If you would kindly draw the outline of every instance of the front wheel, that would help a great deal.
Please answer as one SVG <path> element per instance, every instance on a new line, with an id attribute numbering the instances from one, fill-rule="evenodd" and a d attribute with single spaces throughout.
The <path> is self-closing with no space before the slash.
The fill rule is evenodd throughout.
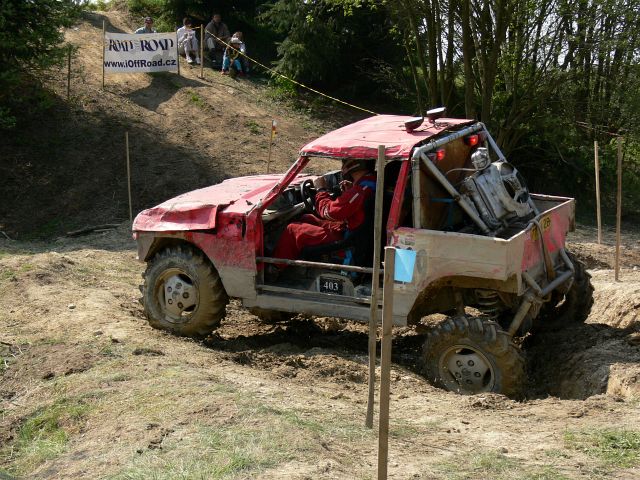
<path id="1" fill-rule="evenodd" d="M 188 246 L 167 247 L 155 255 L 149 263 L 144 275 L 143 300 L 145 313 L 152 327 L 169 331 L 177 335 L 197 338 L 206 336 L 219 325 L 225 314 L 225 310 L 228 299 L 218 273 L 211 263 L 197 250 Z"/>
<path id="2" fill-rule="evenodd" d="M 525 377 L 524 358 L 519 348 L 514 345 L 508 334 L 501 329 L 499 325 L 492 321 L 480 318 L 461 315 L 448 319 L 430 331 L 423 348 L 424 369 L 426 377 L 437 386 L 447 390 L 463 394 L 474 394 L 486 392 L 500 393 L 509 396 L 517 396 L 521 394 Z"/>

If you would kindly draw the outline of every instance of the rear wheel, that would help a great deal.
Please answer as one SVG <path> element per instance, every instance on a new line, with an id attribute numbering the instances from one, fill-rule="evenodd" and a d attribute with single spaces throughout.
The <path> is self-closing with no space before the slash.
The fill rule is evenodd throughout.
<path id="1" fill-rule="evenodd" d="M 567 253 L 574 266 L 575 273 L 573 283 L 570 289 L 563 295 L 554 291 L 552 299 L 544 306 L 541 316 L 545 325 L 553 327 L 560 327 L 565 324 L 570 323 L 582 323 L 588 318 L 594 301 L 593 296 L 594 289 L 591 282 L 591 275 L 587 271 L 585 265 L 572 254 L 568 252 Z"/>
<path id="2" fill-rule="evenodd" d="M 228 299 L 218 273 L 211 263 L 200 252 L 189 246 L 168 247 L 156 254 L 148 264 L 144 276 L 143 297 L 144 311 L 152 327 L 167 330 L 177 335 L 191 337 L 204 337 L 217 327 L 225 314 L 225 309 Z"/>
<path id="3" fill-rule="evenodd" d="M 447 390 L 463 394 L 473 394 L 487 392 L 501 393 L 510 396 L 517 396 L 521 393 L 525 377 L 524 359 L 520 349 L 513 344 L 508 334 L 501 329 L 499 325 L 492 321 L 476 317 L 469 317 L 461 315 L 448 319 L 430 331 L 423 348 L 424 369 L 427 378 L 436 385 Z"/>

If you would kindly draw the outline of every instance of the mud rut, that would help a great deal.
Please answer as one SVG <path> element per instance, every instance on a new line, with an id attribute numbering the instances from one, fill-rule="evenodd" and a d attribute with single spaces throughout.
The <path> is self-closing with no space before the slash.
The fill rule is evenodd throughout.
<path id="1" fill-rule="evenodd" d="M 330 318 L 306 318 L 300 315 L 289 321 L 275 324 L 262 323 L 239 306 L 235 301 L 227 307 L 227 318 L 219 329 L 204 341 L 205 346 L 221 353 L 228 360 L 257 369 L 267 371 L 279 377 L 309 381 L 315 378 L 330 377 L 331 381 L 342 384 L 367 382 L 367 325 Z M 608 317 L 598 316 L 598 323 L 575 324 L 553 329 L 544 329 L 524 339 L 522 345 L 528 360 L 528 384 L 525 394 L 525 400 L 552 396 L 564 399 L 583 399 L 606 392 L 626 396 L 624 388 L 611 391 L 609 384 L 635 384 L 635 369 L 611 369 L 613 364 L 637 366 L 640 361 L 640 329 L 635 322 L 623 329 L 612 326 L 620 315 L 619 309 L 610 309 L 607 313 Z M 421 375 L 420 353 L 425 336 L 412 328 L 396 328 L 394 332 L 393 361 L 397 368 L 415 375 Z"/>

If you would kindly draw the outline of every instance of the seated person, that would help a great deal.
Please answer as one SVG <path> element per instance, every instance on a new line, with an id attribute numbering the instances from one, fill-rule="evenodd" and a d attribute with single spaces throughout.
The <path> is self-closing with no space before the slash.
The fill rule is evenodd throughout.
<path id="1" fill-rule="evenodd" d="M 191 26 L 192 25 L 191 20 L 186 16 L 183 21 L 183 26 L 177 30 L 178 53 L 185 56 L 188 63 L 193 63 L 192 54 L 194 55 L 196 64 L 200 65 L 199 48 L 197 37 Z"/>
<path id="2" fill-rule="evenodd" d="M 228 28 L 225 23 L 223 23 L 220 13 L 214 12 L 212 16 L 212 20 L 205 26 L 205 41 L 207 50 L 212 61 L 213 69 L 220 68 L 223 60 L 223 53 L 225 49 L 225 43 L 228 42 L 231 36 Z"/>
<path id="3" fill-rule="evenodd" d="M 244 74 L 242 63 L 241 54 L 240 56 L 242 41 L 235 36 L 230 39 L 230 47 L 227 47 L 224 53 L 222 68 L 222 74 L 226 75 L 231 72 L 231 76 L 234 76 L 238 74 Z"/>
<path id="4" fill-rule="evenodd" d="M 152 17 L 145 17 L 144 22 L 144 26 L 137 29 L 134 33 L 137 34 L 144 34 L 157 33 L 155 29 L 153 27 L 153 21 Z"/>
<path id="5" fill-rule="evenodd" d="M 343 180 L 341 184 L 342 193 L 336 199 L 332 199 L 327 191 L 324 177 L 319 177 L 314 181 L 317 191 L 315 202 L 316 209 L 321 218 L 311 214 L 305 214 L 299 220 L 288 225 L 283 232 L 275 248 L 272 256 L 278 258 L 297 259 L 304 247 L 322 245 L 341 240 L 362 225 L 365 220 L 364 204 L 375 193 L 376 183 L 376 177 L 373 171 L 373 162 L 354 159 L 343 160 L 341 171 Z"/>

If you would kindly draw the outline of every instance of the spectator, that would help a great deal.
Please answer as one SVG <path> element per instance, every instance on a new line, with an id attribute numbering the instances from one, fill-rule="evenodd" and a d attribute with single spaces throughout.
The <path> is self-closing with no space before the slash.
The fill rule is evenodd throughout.
<path id="1" fill-rule="evenodd" d="M 241 40 L 235 36 L 230 39 L 230 46 L 225 49 L 222 67 L 222 75 L 230 74 L 234 78 L 237 74 L 244 75 L 244 70 L 242 64 L 242 58 L 240 54 L 243 45 Z"/>
<path id="2" fill-rule="evenodd" d="M 212 20 L 205 26 L 205 44 L 214 69 L 218 68 L 222 65 L 224 52 L 226 47 L 225 43 L 229 41 L 231 36 L 228 27 L 222 21 L 220 13 L 214 12 L 212 16 Z"/>
<path id="3" fill-rule="evenodd" d="M 144 26 L 137 29 L 134 33 L 137 34 L 144 34 L 157 33 L 157 32 L 153 27 L 153 21 L 152 17 L 145 17 L 144 22 Z"/>
<path id="4" fill-rule="evenodd" d="M 179 28 L 177 32 L 178 50 L 179 54 L 184 55 L 188 63 L 193 63 L 192 54 L 194 55 L 196 64 L 200 64 L 198 40 L 194 30 L 191 27 L 191 20 L 186 16 L 183 21 L 183 27 Z"/>
<path id="5" fill-rule="evenodd" d="M 246 76 L 249 72 L 249 64 L 248 59 L 246 56 L 246 45 L 244 41 L 243 33 L 240 31 L 238 31 L 233 34 L 232 38 L 237 38 L 241 41 L 240 48 L 241 55 L 240 56 L 240 60 L 243 72 Z"/>

